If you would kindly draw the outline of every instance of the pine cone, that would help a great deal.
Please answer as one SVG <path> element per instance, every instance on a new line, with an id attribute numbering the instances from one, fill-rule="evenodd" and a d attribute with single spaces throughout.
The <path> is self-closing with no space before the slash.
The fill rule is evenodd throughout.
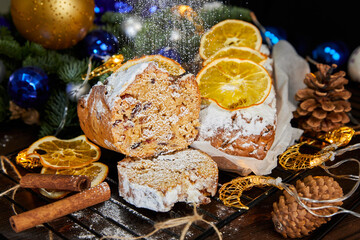
<path id="1" fill-rule="evenodd" d="M 349 82 L 346 78 L 344 78 L 346 72 L 342 71 L 332 74 L 333 70 L 337 67 L 335 63 L 331 66 L 323 64 L 317 64 L 318 72 L 307 74 L 304 80 L 307 88 L 298 90 L 294 99 L 300 102 L 297 110 L 293 113 L 295 118 L 299 118 L 299 126 L 305 130 L 311 130 L 317 132 L 327 132 L 344 125 L 350 121 L 349 116 L 345 113 L 351 111 L 351 104 L 347 100 L 351 97 L 351 93 L 343 87 Z"/>
<path id="2" fill-rule="evenodd" d="M 315 230 L 316 228 L 330 220 L 330 218 L 316 217 L 310 213 L 298 204 L 294 197 L 290 196 L 285 190 L 284 195 L 279 197 L 279 202 L 273 204 L 272 220 L 273 220 L 276 230 L 284 236 L 282 237 L 299 238 L 309 235 L 311 231 Z M 302 181 L 298 180 L 296 183 L 296 191 L 298 192 L 299 196 L 319 200 L 335 199 L 343 196 L 342 188 L 339 185 L 332 177 L 324 176 L 319 176 L 315 177 L 309 176 Z M 338 211 L 336 208 L 325 208 L 327 209 L 314 210 L 315 213 L 323 215 L 327 215 Z M 307 206 L 312 207 L 329 205 L 338 206 L 342 205 L 342 202 L 330 203 L 311 203 L 305 202 Z"/>

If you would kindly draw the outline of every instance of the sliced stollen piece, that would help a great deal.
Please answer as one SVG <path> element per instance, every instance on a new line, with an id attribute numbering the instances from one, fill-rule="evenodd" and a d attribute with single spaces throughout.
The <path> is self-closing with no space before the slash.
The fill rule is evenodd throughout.
<path id="1" fill-rule="evenodd" d="M 228 111 L 219 107 L 214 103 L 203 106 L 200 115 L 201 126 L 199 128 L 199 133 L 197 141 L 208 141 L 214 147 L 225 153 L 236 156 L 251 157 L 261 160 L 265 158 L 267 153 L 271 147 L 275 138 L 276 124 L 277 120 L 276 109 L 276 102 L 275 91 L 272 89 L 268 97 L 262 104 L 234 111 Z"/>
<path id="2" fill-rule="evenodd" d="M 79 100 L 78 107 L 78 114 L 81 127 L 87 137 L 102 147 L 116 151 L 132 157 L 137 157 L 141 158 L 155 156 L 161 153 L 167 153 L 186 148 L 193 142 L 198 133 L 200 105 L 201 101 L 197 84 L 193 75 L 189 74 L 182 76 L 173 76 L 155 61 L 147 61 L 133 65 L 126 69 L 114 73 L 103 83 L 99 83 L 92 87 L 90 93 Z"/>
<path id="3" fill-rule="evenodd" d="M 187 149 L 166 155 L 160 155 L 154 158 L 144 159 L 133 158 L 127 157 L 118 163 L 119 189 L 119 194 L 128 202 L 140 208 L 145 208 L 160 212 L 165 212 L 170 210 L 176 202 L 185 202 L 190 203 L 205 204 L 210 202 L 209 195 L 213 196 L 216 194 L 218 179 L 218 170 L 217 165 L 210 156 L 198 150 L 192 149 Z"/>

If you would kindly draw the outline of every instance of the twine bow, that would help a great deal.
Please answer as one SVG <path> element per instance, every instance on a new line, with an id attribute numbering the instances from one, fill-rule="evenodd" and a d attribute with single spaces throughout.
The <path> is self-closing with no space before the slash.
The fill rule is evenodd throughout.
<path id="1" fill-rule="evenodd" d="M 190 227 L 194 222 L 201 221 L 211 226 L 215 231 L 216 232 L 219 239 L 222 240 L 222 235 L 221 233 L 214 223 L 206 221 L 202 216 L 198 214 L 196 206 L 196 204 L 193 204 L 194 208 L 193 212 L 194 214 L 190 216 L 180 217 L 181 218 L 170 219 L 166 221 L 157 223 L 154 225 L 155 229 L 147 235 L 136 237 L 131 238 L 127 237 L 111 236 L 105 236 L 100 239 L 100 240 L 105 239 L 122 239 L 131 240 L 140 239 L 152 236 L 153 235 L 157 232 L 164 229 L 180 226 L 185 224 L 185 226 L 182 231 L 180 238 L 180 240 L 184 240 L 187 233 Z"/>

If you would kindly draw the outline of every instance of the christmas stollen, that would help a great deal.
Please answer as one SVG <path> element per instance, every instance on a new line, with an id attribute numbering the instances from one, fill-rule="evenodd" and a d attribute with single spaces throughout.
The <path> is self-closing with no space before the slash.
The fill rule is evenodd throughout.
<path id="1" fill-rule="evenodd" d="M 296 53 L 295 49 L 287 41 L 281 41 L 272 49 L 273 69 L 271 64 L 264 67 L 274 75 L 274 86 L 267 98 L 261 105 L 250 107 L 253 109 L 241 109 L 237 113 L 231 112 L 226 113 L 220 109 L 215 110 L 224 114 L 212 114 L 210 110 L 213 106 L 201 110 L 200 117 L 200 136 L 191 146 L 207 153 L 217 162 L 220 169 L 235 172 L 241 175 L 246 176 L 252 172 L 258 175 L 266 175 L 271 173 L 272 169 L 276 167 L 277 163 L 277 156 L 285 150 L 296 139 L 300 137 L 302 130 L 293 128 L 290 123 L 292 116 L 291 112 L 295 110 L 295 106 L 288 100 L 294 97 L 289 95 L 292 86 L 309 71 L 308 63 Z M 221 123 L 217 122 L 210 118 L 206 117 L 209 122 L 205 121 L 204 114 L 208 113 L 217 118 L 224 118 L 227 113 L 227 125 L 235 123 L 242 128 L 238 133 L 233 136 L 228 136 L 230 140 L 235 139 L 237 141 L 230 141 L 236 144 L 242 152 L 237 156 L 231 152 L 225 152 L 215 147 L 208 141 L 201 140 L 207 135 L 206 128 L 210 122 L 220 125 Z M 213 142 L 220 141 L 214 137 Z M 246 123 L 241 126 L 240 122 Z M 229 132 L 226 128 L 224 133 Z"/>
<path id="2" fill-rule="evenodd" d="M 210 202 L 209 196 L 214 196 L 216 192 L 218 180 L 218 169 L 217 165 L 210 156 L 198 150 L 192 149 L 186 149 L 165 155 L 161 155 L 151 158 L 143 159 L 127 157 L 118 163 L 119 189 L 119 195 L 123 197 L 126 201 L 138 207 L 150 209 L 154 211 L 162 212 L 169 211 L 176 202 L 183 202 L 199 204 L 205 204 Z"/>
<path id="3" fill-rule="evenodd" d="M 193 142 L 198 133 L 197 129 L 199 125 L 200 97 L 197 84 L 192 74 L 177 76 L 172 75 L 155 61 L 140 62 L 124 70 L 120 69 L 114 73 L 103 83 L 99 83 L 93 86 L 89 94 L 81 98 L 78 103 L 78 114 L 81 128 L 88 138 L 101 146 L 124 154 L 128 156 L 144 158 L 157 155 L 161 153 L 167 153 L 186 148 Z"/>

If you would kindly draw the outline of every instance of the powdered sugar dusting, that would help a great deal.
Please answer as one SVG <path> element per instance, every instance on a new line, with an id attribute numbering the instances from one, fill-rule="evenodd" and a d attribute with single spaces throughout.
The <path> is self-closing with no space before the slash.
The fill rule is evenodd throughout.
<path id="1" fill-rule="evenodd" d="M 200 117 L 199 140 L 203 140 L 215 136 L 219 130 L 224 131 L 224 134 L 230 136 L 232 131 L 240 130 L 236 136 L 237 137 L 241 136 L 258 135 L 262 132 L 265 127 L 269 125 L 274 125 L 276 120 L 276 107 L 275 93 L 272 87 L 270 94 L 262 104 L 248 108 L 236 110 L 237 111 L 229 111 L 221 108 L 214 103 L 211 104 L 202 108 L 200 112 Z"/>
<path id="2" fill-rule="evenodd" d="M 125 200 L 138 207 L 146 208 L 157 211 L 169 211 L 174 204 L 179 201 L 192 202 L 200 203 L 205 201 L 209 201 L 202 193 L 207 192 L 212 195 L 215 195 L 217 182 L 217 166 L 207 155 L 197 150 L 191 149 L 180 151 L 173 154 L 165 155 L 161 155 L 153 159 L 126 159 L 118 163 L 120 194 Z"/>
<path id="3" fill-rule="evenodd" d="M 134 81 L 137 75 L 141 73 L 148 67 L 149 63 L 150 62 L 143 62 L 145 63 L 140 63 L 130 67 L 127 69 L 123 71 L 116 72 L 111 75 L 107 79 L 108 81 L 107 86 L 107 90 L 109 95 L 107 99 L 108 104 L 109 106 L 113 106 L 115 101 L 120 94 Z"/>

